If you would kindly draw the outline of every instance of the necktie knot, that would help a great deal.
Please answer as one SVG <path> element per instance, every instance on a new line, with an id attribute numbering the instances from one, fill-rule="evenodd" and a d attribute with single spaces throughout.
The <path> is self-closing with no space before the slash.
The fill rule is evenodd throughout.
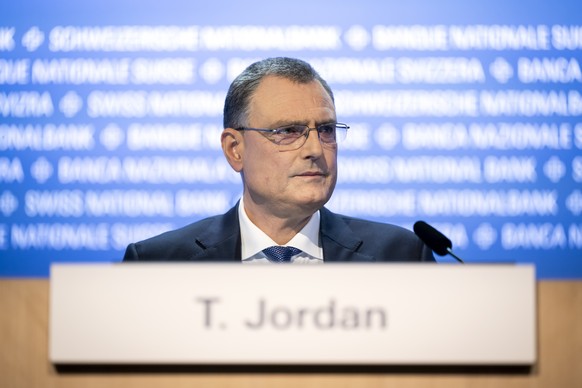
<path id="1" fill-rule="evenodd" d="M 280 246 L 272 246 L 267 248 L 262 251 L 267 257 L 271 262 L 280 263 L 287 263 L 291 261 L 291 257 L 298 254 L 302 252 L 300 249 L 294 247 Z"/>

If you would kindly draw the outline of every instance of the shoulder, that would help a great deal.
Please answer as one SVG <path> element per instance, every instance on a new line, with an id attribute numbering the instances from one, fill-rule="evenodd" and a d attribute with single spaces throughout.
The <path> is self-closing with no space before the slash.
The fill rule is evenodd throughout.
<path id="1" fill-rule="evenodd" d="M 193 236 L 196 236 L 208 230 L 211 226 L 219 221 L 224 215 L 220 215 L 218 216 L 214 216 L 197 221 L 190 224 L 161 234 L 144 240 L 137 243 L 140 244 L 150 246 L 161 245 L 183 241 L 189 237 L 191 240 Z"/>
<path id="2" fill-rule="evenodd" d="M 173 260 L 187 260 L 196 255 L 208 245 L 212 245 L 217 244 L 231 236 L 234 233 L 238 233 L 238 219 L 236 215 L 235 207 L 225 214 L 214 216 L 192 223 L 188 225 L 129 245 L 126 250 L 123 261 L 133 261 L 138 260 L 142 261 Z"/>
<path id="3" fill-rule="evenodd" d="M 322 218 L 323 219 L 327 220 L 323 222 L 340 223 L 348 227 L 355 234 L 361 237 L 374 236 L 395 236 L 407 239 L 418 240 L 417 236 L 411 231 L 402 227 L 397 225 L 372 221 L 340 214 L 334 213 L 323 207 L 321 214 Z"/>
<path id="4" fill-rule="evenodd" d="M 322 223 L 322 231 L 324 230 L 328 237 L 335 240 L 337 244 L 357 246 L 356 250 L 361 253 L 369 255 L 380 261 L 391 261 L 405 259 L 427 261 L 435 261 L 431 251 L 411 230 L 392 224 L 371 221 L 334 213 L 324 208 L 321 211 Z"/>

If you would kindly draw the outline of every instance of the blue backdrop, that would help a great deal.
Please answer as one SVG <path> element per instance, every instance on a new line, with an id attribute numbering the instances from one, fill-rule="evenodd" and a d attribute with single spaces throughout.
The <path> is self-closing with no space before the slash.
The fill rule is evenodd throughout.
<path id="1" fill-rule="evenodd" d="M 362 1 L 346 3 L 330 1 L 260 2 L 195 1 L 129 2 L 20 1 L 4 2 L 0 15 L 0 277 L 46 277 L 51 262 L 119 261 L 127 244 L 229 209 L 240 198 L 240 179 L 223 160 L 219 142 L 223 98 L 230 82 L 248 63 L 269 56 L 295 56 L 311 62 L 330 83 L 336 94 L 338 120 L 351 126 L 347 142 L 340 148 L 338 185 L 329 207 L 337 212 L 410 227 L 419 218 L 431 223 L 451 237 L 457 253 L 468 262 L 534 262 L 540 278 L 582 278 L 582 152 L 582 71 L 582 30 L 580 1 Z"/>

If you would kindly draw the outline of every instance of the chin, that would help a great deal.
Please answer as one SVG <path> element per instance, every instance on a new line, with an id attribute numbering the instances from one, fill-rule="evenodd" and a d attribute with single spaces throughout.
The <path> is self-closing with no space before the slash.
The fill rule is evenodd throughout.
<path id="1" fill-rule="evenodd" d="M 314 212 L 318 210 L 325 205 L 328 201 L 330 197 L 328 196 L 324 196 L 326 197 L 316 197 L 306 198 L 302 200 L 299 201 L 302 207 L 307 208 L 305 209 L 310 209 Z"/>

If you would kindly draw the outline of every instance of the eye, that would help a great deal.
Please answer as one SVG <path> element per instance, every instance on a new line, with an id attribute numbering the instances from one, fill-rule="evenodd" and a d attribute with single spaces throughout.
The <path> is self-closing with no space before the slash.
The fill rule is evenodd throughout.
<path id="1" fill-rule="evenodd" d="M 289 125 L 291 126 L 287 126 L 279 128 L 275 131 L 275 135 L 298 137 L 302 135 L 305 130 L 305 126 L 297 125 Z"/>
<path id="2" fill-rule="evenodd" d="M 334 134 L 336 127 L 336 125 L 334 124 L 323 124 L 318 127 L 318 131 L 320 134 L 329 135 Z"/>

